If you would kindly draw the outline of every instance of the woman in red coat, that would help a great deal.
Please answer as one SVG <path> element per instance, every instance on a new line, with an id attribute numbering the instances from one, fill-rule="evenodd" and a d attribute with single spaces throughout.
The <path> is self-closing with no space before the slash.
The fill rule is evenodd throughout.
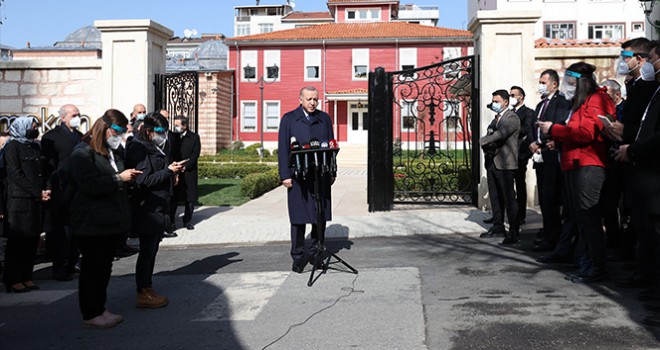
<path id="1" fill-rule="evenodd" d="M 610 145 L 603 132 L 603 125 L 598 116 L 616 115 L 615 106 L 607 94 L 605 88 L 599 88 L 594 78 L 595 66 L 584 62 L 573 63 L 566 71 L 561 89 L 567 99 L 573 103 L 566 125 L 554 124 L 550 122 L 538 122 L 539 127 L 554 140 L 562 144 L 560 159 L 561 168 L 566 174 L 569 200 L 578 224 L 583 257 L 589 263 L 582 263 L 579 272 L 568 277 L 574 283 L 589 283 L 601 281 L 607 277 L 605 266 L 606 258 L 606 241 L 602 226 L 602 218 L 599 204 L 601 192 L 605 178 L 605 169 L 608 165 L 608 152 Z"/>

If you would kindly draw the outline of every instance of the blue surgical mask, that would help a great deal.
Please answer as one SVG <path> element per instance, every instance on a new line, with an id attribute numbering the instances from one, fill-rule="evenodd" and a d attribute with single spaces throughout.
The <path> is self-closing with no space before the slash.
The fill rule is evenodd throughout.
<path id="1" fill-rule="evenodd" d="M 500 113 L 502 111 L 502 107 L 500 103 L 496 102 L 493 102 L 490 107 L 490 109 L 496 113 Z"/>

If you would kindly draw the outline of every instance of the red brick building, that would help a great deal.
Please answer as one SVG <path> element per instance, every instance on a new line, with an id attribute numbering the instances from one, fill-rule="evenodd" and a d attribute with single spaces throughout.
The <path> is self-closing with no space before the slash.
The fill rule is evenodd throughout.
<path id="1" fill-rule="evenodd" d="M 464 56 L 472 53 L 472 34 L 468 31 L 402 22 L 397 17 L 399 1 L 355 0 L 329 0 L 328 7 L 336 22 L 267 33 L 230 38 L 225 41 L 230 50 L 228 67 L 236 71 L 235 78 L 234 138 L 247 143 L 259 142 L 263 136 L 265 148 L 275 148 L 280 117 L 299 105 L 298 94 L 301 87 L 311 85 L 319 90 L 319 109 L 326 111 L 333 120 L 336 137 L 340 143 L 367 143 L 368 108 L 367 104 L 368 72 L 383 66 L 388 72 L 424 66 L 452 58 Z M 394 129 L 406 132 L 405 111 L 398 110 Z M 262 100 L 260 86 L 264 86 Z M 261 78 L 265 83 L 259 84 Z"/>

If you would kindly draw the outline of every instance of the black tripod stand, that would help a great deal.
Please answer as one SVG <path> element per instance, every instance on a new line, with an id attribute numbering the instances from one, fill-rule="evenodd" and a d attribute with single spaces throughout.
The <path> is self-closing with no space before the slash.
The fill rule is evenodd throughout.
<path id="1" fill-rule="evenodd" d="M 312 265 L 312 270 L 307 285 L 311 287 L 315 281 L 314 277 L 317 270 L 321 270 L 321 274 L 325 273 L 331 264 L 341 263 L 355 275 L 358 271 L 335 254 L 327 250 L 325 243 L 325 219 L 324 206 L 325 192 L 321 186 L 323 181 L 327 179 L 327 175 L 331 174 L 336 177 L 336 154 L 339 148 L 317 148 L 298 151 L 292 151 L 292 156 L 301 155 L 312 158 L 313 162 L 311 167 L 304 169 L 298 169 L 300 174 L 309 174 L 310 170 L 314 172 L 314 195 L 316 208 L 317 241 L 312 247 L 313 255 L 309 258 Z M 333 257 L 337 261 L 330 261 Z M 309 164 L 308 161 L 303 164 Z"/>

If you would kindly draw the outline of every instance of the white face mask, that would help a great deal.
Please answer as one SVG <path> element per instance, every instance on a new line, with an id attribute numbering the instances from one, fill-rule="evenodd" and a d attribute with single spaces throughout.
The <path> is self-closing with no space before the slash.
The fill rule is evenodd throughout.
<path id="1" fill-rule="evenodd" d="M 156 133 L 153 137 L 151 141 L 159 147 L 162 148 L 167 140 L 167 139 L 166 135 L 158 133 Z"/>
<path id="2" fill-rule="evenodd" d="M 617 64 L 617 73 L 620 75 L 628 75 L 632 71 L 638 67 L 638 63 L 633 69 L 630 69 L 627 62 L 626 63 L 622 57 Z"/>
<path id="3" fill-rule="evenodd" d="M 572 101 L 575 95 L 576 89 L 577 88 L 573 85 L 570 85 L 566 84 L 561 86 L 564 88 L 562 88 L 565 99 L 569 101 Z M 564 87 L 565 85 L 565 89 Z"/>
<path id="4" fill-rule="evenodd" d="M 175 126 L 175 132 L 178 133 L 182 133 L 183 131 L 183 129 L 179 126 Z"/>
<path id="5" fill-rule="evenodd" d="M 80 126 L 81 122 L 81 120 L 80 116 L 76 116 L 70 120 L 69 125 L 73 128 L 77 128 Z"/>
<path id="6" fill-rule="evenodd" d="M 548 92 L 547 89 L 547 85 L 541 84 L 539 84 L 538 89 L 538 91 L 541 95 L 543 97 L 547 96 Z"/>
<path id="7" fill-rule="evenodd" d="M 509 101 L 509 106 L 513 108 L 514 107 L 515 107 L 519 104 L 519 100 L 514 97 L 510 97 Z"/>
<path id="8" fill-rule="evenodd" d="M 120 145 L 122 140 L 122 136 L 121 135 L 118 135 L 107 138 L 107 142 L 111 149 L 116 150 Z"/>
<path id="9" fill-rule="evenodd" d="M 653 81 L 655 80 L 655 76 L 660 70 L 656 71 L 653 65 L 659 61 L 660 61 L 660 57 L 659 59 L 652 63 L 650 62 L 645 62 L 640 69 L 641 77 L 644 81 Z"/>

